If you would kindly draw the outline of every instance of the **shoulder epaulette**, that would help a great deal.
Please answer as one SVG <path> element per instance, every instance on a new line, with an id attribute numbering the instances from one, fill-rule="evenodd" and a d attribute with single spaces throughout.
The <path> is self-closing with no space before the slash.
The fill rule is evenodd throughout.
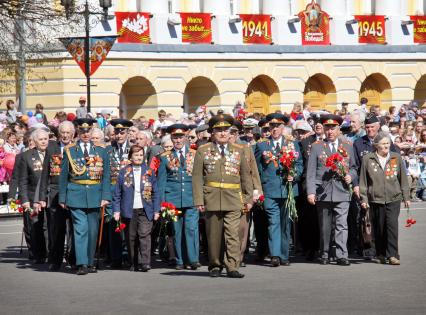
<path id="1" fill-rule="evenodd" d="M 95 148 L 96 147 L 106 148 L 106 144 L 94 144 Z"/>
<path id="2" fill-rule="evenodd" d="M 241 149 L 245 147 L 243 146 L 245 145 L 241 144 L 234 143 L 233 145 L 236 147 Z"/>
<path id="3" fill-rule="evenodd" d="M 166 156 L 172 153 L 169 149 L 168 151 L 166 151 L 160 154 L 160 156 Z"/>
<path id="4" fill-rule="evenodd" d="M 269 139 L 265 138 L 262 138 L 258 140 L 257 143 L 260 143 L 265 142 Z"/>
<path id="5" fill-rule="evenodd" d="M 65 148 L 70 148 L 75 146 L 77 144 L 73 143 L 68 144 Z"/>
<path id="6" fill-rule="evenodd" d="M 210 145 L 212 143 L 208 142 L 210 143 L 206 143 L 198 147 L 198 149 L 204 148 Z"/>

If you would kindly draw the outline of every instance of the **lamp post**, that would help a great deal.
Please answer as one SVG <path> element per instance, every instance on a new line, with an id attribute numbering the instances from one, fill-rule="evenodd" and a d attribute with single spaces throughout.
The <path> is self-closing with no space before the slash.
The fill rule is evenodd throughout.
<path id="1" fill-rule="evenodd" d="M 72 14 L 80 14 L 84 15 L 85 25 L 84 52 L 85 56 L 84 55 L 86 81 L 87 111 L 90 112 L 91 110 L 91 95 L 90 72 L 90 19 L 90 15 L 102 15 L 105 20 L 109 19 L 108 18 L 108 10 L 112 5 L 112 0 L 99 0 L 99 5 L 103 10 L 103 12 L 90 12 L 88 0 L 86 0 L 84 6 L 84 10 L 79 12 L 71 12 L 74 5 L 74 0 L 61 0 L 61 5 L 64 6 L 67 18 Z"/>

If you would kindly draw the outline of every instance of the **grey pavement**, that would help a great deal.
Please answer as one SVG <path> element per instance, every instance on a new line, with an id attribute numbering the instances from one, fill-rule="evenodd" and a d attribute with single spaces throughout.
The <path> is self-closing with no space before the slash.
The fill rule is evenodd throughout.
<path id="1" fill-rule="evenodd" d="M 114 313 L 119 314 L 426 314 L 426 203 L 418 203 L 413 206 L 412 213 L 418 223 L 410 228 L 404 228 L 405 212 L 400 215 L 400 242 L 401 266 L 379 265 L 355 259 L 350 267 L 344 267 L 333 265 L 321 266 L 315 263 L 308 263 L 301 257 L 296 258 L 291 266 L 275 268 L 251 264 L 240 270 L 247 275 L 244 279 L 209 278 L 206 265 L 196 271 L 176 271 L 161 265 L 147 273 L 138 273 L 126 271 L 104 270 L 85 276 L 77 276 L 68 271 L 53 273 L 47 272 L 47 264 L 40 267 L 30 264 L 24 255 L 19 254 L 21 235 L 21 219 L 0 219 L 0 314 L 62 314 L 66 313 L 83 314 Z"/>

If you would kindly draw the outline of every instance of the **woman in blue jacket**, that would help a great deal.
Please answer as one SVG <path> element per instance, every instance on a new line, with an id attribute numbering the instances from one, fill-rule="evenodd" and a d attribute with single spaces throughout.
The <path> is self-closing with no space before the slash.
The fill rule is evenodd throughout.
<path id="1" fill-rule="evenodd" d="M 129 254 L 130 270 L 147 272 L 150 268 L 151 254 L 151 232 L 154 220 L 159 219 L 160 203 L 160 197 L 158 191 L 156 178 L 152 170 L 148 168 L 144 161 L 144 151 L 142 147 L 134 144 L 130 149 L 129 153 L 129 157 L 131 164 L 121 169 L 118 176 L 116 187 L 113 197 L 113 203 L 114 219 L 118 222 L 120 219 L 126 226 L 124 230 Z"/>

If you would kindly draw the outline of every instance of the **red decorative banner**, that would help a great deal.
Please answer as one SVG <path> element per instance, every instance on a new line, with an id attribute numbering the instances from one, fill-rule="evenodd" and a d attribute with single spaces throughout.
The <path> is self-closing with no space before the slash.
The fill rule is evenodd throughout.
<path id="1" fill-rule="evenodd" d="M 243 14 L 239 14 L 242 21 L 243 43 L 246 44 L 271 44 L 272 42 L 271 25 L 270 21 L 271 17 L 270 15 L 257 15 Z"/>
<path id="2" fill-rule="evenodd" d="M 426 42 L 426 16 L 410 16 L 410 20 L 414 21 L 413 33 L 414 31 L 414 43 L 425 44 Z"/>
<path id="3" fill-rule="evenodd" d="M 322 11 L 320 5 L 313 0 L 311 3 L 307 5 L 305 10 L 300 12 L 298 15 L 301 20 L 302 36 L 302 45 L 330 45 L 329 16 L 326 12 Z"/>
<path id="4" fill-rule="evenodd" d="M 180 13 L 182 21 L 182 42 L 191 43 L 212 43 L 211 13 Z"/>
<path id="5" fill-rule="evenodd" d="M 381 15 L 356 15 L 355 18 L 358 22 L 359 43 L 380 44 L 386 44 L 385 21 L 385 16 Z"/>
<path id="6" fill-rule="evenodd" d="M 117 32 L 119 36 L 118 41 L 120 43 L 143 43 L 147 44 L 150 43 L 150 29 L 149 27 L 150 13 L 136 12 L 115 12 L 116 18 Z"/>
<path id="7" fill-rule="evenodd" d="M 89 47 L 90 57 L 89 61 L 90 69 L 90 76 L 94 74 L 99 67 L 106 58 L 114 43 L 117 37 L 118 36 L 103 36 L 99 37 L 91 37 L 89 40 Z M 85 39 L 80 37 L 71 37 L 69 38 L 60 38 L 59 40 L 63 43 L 65 47 L 80 67 L 85 75 L 86 74 L 85 63 Z"/>

